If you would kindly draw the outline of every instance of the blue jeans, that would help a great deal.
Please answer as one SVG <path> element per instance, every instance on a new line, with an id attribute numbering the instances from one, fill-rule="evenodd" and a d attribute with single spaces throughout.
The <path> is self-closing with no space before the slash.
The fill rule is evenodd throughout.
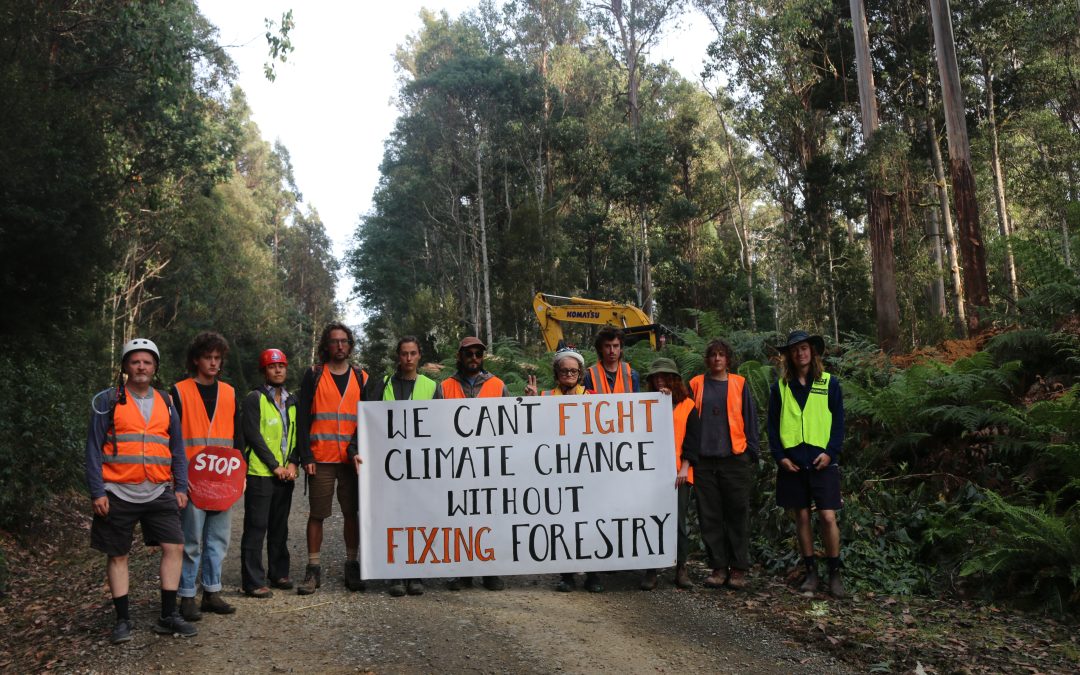
<path id="1" fill-rule="evenodd" d="M 228 550 L 231 531 L 231 511 L 204 511 L 189 503 L 181 513 L 184 541 L 183 561 L 178 592 L 179 597 L 196 597 L 196 582 L 201 561 L 202 565 L 201 581 L 204 592 L 219 592 L 222 588 L 221 576 L 222 564 Z"/>

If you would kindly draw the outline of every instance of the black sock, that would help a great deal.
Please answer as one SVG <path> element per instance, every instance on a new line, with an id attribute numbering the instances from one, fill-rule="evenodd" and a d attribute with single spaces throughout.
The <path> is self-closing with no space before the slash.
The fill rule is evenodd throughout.
<path id="1" fill-rule="evenodd" d="M 841 567 L 841 562 L 839 556 L 835 557 L 830 557 L 826 559 L 827 564 L 830 574 L 834 573 L 839 571 Z"/>
<path id="2" fill-rule="evenodd" d="M 120 597 L 115 597 L 112 599 L 116 613 L 117 621 L 126 620 L 130 620 L 129 611 L 129 595 L 125 595 Z"/>
<path id="3" fill-rule="evenodd" d="M 816 571 L 816 565 L 817 565 L 815 556 L 803 556 L 803 562 L 804 566 L 807 572 Z"/>
<path id="4" fill-rule="evenodd" d="M 176 606 L 177 590 L 169 590 L 161 589 L 161 614 L 162 618 L 166 618 L 172 615 L 176 610 Z"/>

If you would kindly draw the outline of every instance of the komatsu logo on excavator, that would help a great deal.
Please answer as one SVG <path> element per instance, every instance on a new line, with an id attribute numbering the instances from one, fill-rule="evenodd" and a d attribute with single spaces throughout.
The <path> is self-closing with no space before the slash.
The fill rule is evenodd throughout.
<path id="1" fill-rule="evenodd" d="M 568 310 L 566 314 L 568 318 L 598 319 L 600 318 L 600 313 L 596 311 L 582 311 Z"/>

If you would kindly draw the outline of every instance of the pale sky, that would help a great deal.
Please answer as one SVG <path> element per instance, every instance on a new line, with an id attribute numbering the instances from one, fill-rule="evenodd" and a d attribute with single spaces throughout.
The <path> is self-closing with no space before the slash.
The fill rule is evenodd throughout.
<path id="1" fill-rule="evenodd" d="M 446 10 L 452 18 L 477 5 L 477 0 L 400 0 L 386 3 L 310 0 L 300 3 L 293 0 L 199 0 L 200 11 L 220 29 L 220 39 L 239 69 L 238 85 L 245 91 L 254 118 L 267 142 L 281 141 L 290 153 L 297 183 L 306 204 L 317 208 L 339 260 L 348 248 L 360 218 L 370 210 L 372 195 L 377 185 L 384 141 L 392 130 L 397 111 L 392 102 L 397 90 L 392 56 L 397 46 L 420 29 L 419 9 Z M 670 30 L 651 54 L 650 62 L 669 58 L 685 77 L 696 82 L 713 32 L 705 18 L 690 13 L 681 20 L 681 30 Z M 277 20 L 290 8 L 296 24 L 290 35 L 294 50 L 286 64 L 277 64 L 277 80 L 268 83 L 262 69 L 268 58 L 264 18 Z M 336 293 L 350 324 L 361 324 L 364 313 L 357 300 L 349 298 L 352 280 L 343 274 Z"/>

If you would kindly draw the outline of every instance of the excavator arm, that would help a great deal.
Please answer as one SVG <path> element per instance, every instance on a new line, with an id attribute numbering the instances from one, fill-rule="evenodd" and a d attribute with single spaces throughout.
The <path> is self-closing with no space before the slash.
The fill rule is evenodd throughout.
<path id="1" fill-rule="evenodd" d="M 537 316 L 548 351 L 554 351 L 563 345 L 563 322 L 613 326 L 622 329 L 627 336 L 648 335 L 651 347 L 657 349 L 657 328 L 643 311 L 634 306 L 607 301 L 550 295 L 539 292 L 534 296 L 533 308 Z"/>

